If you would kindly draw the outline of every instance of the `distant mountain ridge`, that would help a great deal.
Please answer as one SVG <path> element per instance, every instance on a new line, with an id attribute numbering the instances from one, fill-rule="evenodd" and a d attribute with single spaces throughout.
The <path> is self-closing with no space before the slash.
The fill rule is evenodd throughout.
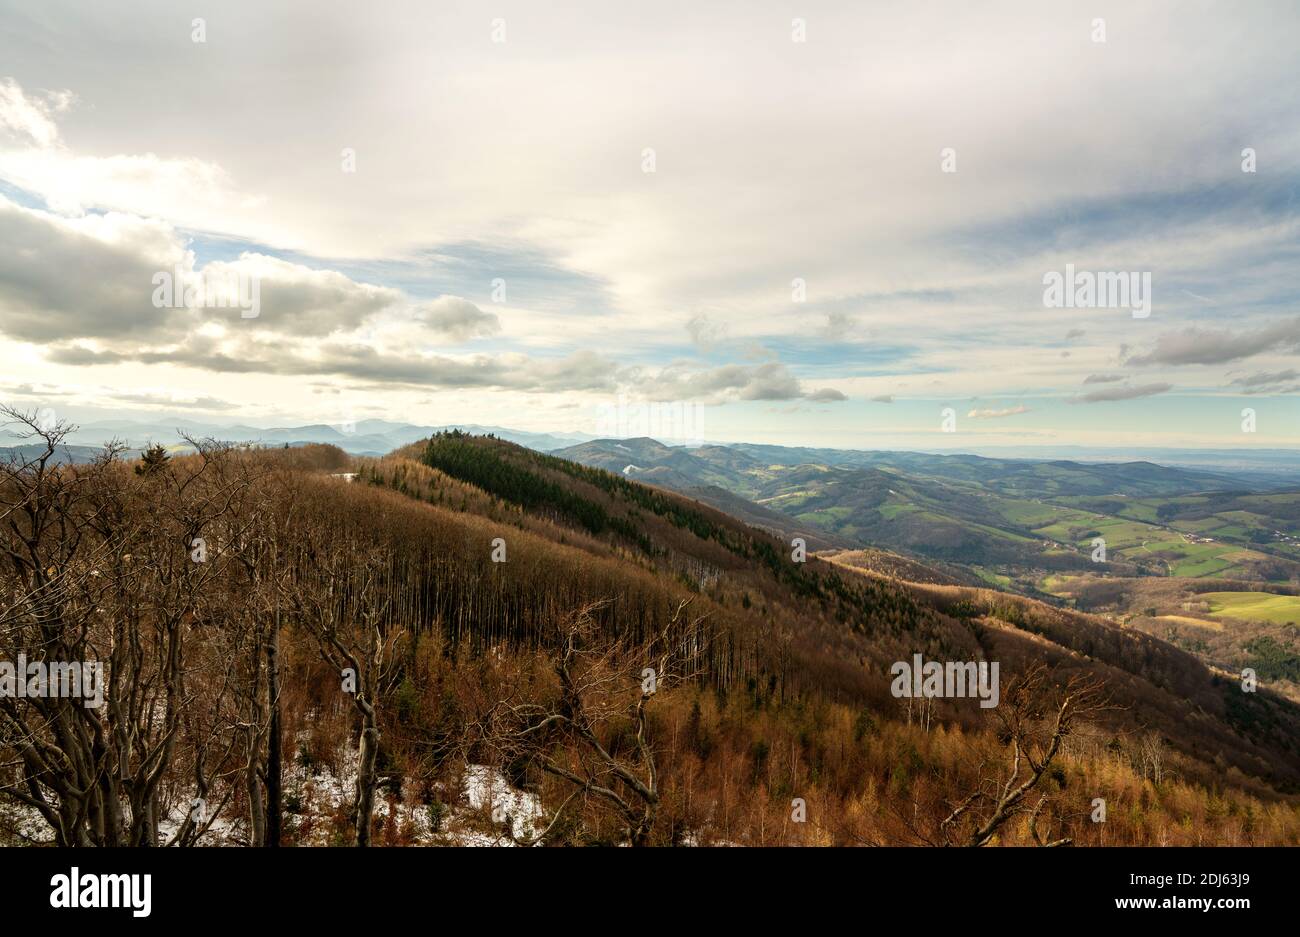
<path id="1" fill-rule="evenodd" d="M 582 462 L 588 450 L 596 457 L 620 453 L 629 459 L 614 469 L 621 473 L 629 464 L 642 471 L 672 469 L 699 481 L 711 471 L 734 474 L 759 463 L 789 466 L 798 464 L 887 466 L 910 472 L 927 469 L 945 477 L 958 478 L 964 465 L 966 478 L 977 479 L 1012 466 L 1048 464 L 1077 466 L 1081 472 L 1107 479 L 1125 474 L 1112 467 L 1145 465 L 1141 472 L 1149 481 L 1150 466 L 1156 465 L 1172 479 L 1189 479 L 1200 473 L 1202 487 L 1257 487 L 1262 484 L 1300 484 L 1300 452 L 1276 449 L 1242 449 L 1238 450 L 1057 447 L 1016 447 L 994 454 L 972 451 L 859 450 L 824 447 L 792 447 L 769 444 L 714 442 L 690 446 L 666 443 L 648 437 L 611 439 L 580 432 L 537 432 L 483 424 L 428 425 L 377 419 L 271 427 L 221 423 L 178 417 L 142 420 L 112 419 L 85 421 L 66 439 L 67 445 L 98 448 L 113 438 L 135 450 L 157 442 L 171 447 L 183 443 L 182 434 L 225 441 L 269 445 L 327 443 L 355 455 L 380 455 L 440 432 L 454 429 L 475 435 L 492 435 L 541 452 L 555 452 Z M 23 440 L 0 426 L 0 449 L 23 444 Z M 637 454 L 650 465 L 632 459 Z"/>
<path id="2" fill-rule="evenodd" d="M 567 447 L 591 437 L 583 434 L 525 432 L 502 427 L 472 424 L 428 426 L 374 419 L 359 420 L 354 423 L 322 423 L 297 426 L 264 428 L 240 424 L 226 425 L 182 419 L 141 422 L 126 420 L 94 421 L 79 425 L 66 439 L 70 452 L 79 461 L 111 440 L 116 440 L 134 450 L 140 450 L 154 443 L 176 448 L 184 445 L 185 434 L 197 439 L 210 438 L 233 443 L 249 443 L 267 446 L 296 446 L 319 443 L 334 445 L 353 455 L 380 456 L 441 431 L 456 429 L 476 435 L 491 435 L 540 451 Z M 0 427 L 0 451 L 30 443 L 11 432 Z"/>
<path id="3" fill-rule="evenodd" d="M 796 448 L 754 444 L 710 445 L 693 448 L 667 446 L 655 440 L 645 437 L 629 439 L 594 439 L 552 452 L 556 455 L 620 473 L 629 461 L 636 464 L 638 480 L 678 487 L 685 484 L 720 484 L 739 493 L 761 494 L 770 479 L 806 468 L 818 473 L 829 469 L 890 470 L 957 483 L 977 483 L 1011 496 L 1043 497 L 1057 494 L 1142 496 L 1167 495 L 1247 486 L 1231 474 L 1169 467 L 1150 462 L 1088 463 L 1065 460 L 998 459 L 964 454 L 944 455 L 902 451 L 866 451 Z"/>

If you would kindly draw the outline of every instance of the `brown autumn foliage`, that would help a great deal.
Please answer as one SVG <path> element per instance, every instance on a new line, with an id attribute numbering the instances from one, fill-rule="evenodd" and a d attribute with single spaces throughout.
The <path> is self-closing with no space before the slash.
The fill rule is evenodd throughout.
<path id="1" fill-rule="evenodd" d="M 92 465 L 58 464 L 59 431 L 28 424 L 48 456 L 0 475 L 0 658 L 104 661 L 107 705 L 97 710 L 71 698 L 0 698 L 0 837 L 86 845 L 213 842 L 217 835 L 249 844 L 459 842 L 448 831 L 413 818 L 467 811 L 464 781 L 480 764 L 497 767 L 513 788 L 539 798 L 544 844 L 915 844 L 942 842 L 1118 844 L 1293 843 L 1299 841 L 1297 707 L 1266 690 L 1244 702 L 1230 682 L 1171 645 L 1088 616 L 985 590 L 907 584 L 818 562 L 792 564 L 787 545 L 688 499 L 531 454 L 494 439 L 452 440 L 439 458 L 482 485 L 424 463 L 418 446 L 379 460 L 354 460 L 329 447 L 249 451 L 208 444 L 137 470 L 110 451 Z M 1012 727 L 969 700 L 937 700 L 923 718 L 889 692 L 888 664 L 919 652 L 931 659 L 1000 661 L 1009 687 L 1043 665 Z M 1085 683 L 1105 693 L 1107 707 L 1077 710 L 1051 746 L 1053 718 L 1068 687 Z M 1017 749 L 1038 759 L 1034 784 L 998 818 L 994 785 L 1025 778 Z M 673 635 L 675 678 L 645 693 L 641 674 L 663 658 L 663 635 Z M 488 811 L 477 821 L 484 835 L 500 835 L 503 822 Z M 580 640 L 564 627 L 581 613 Z"/>

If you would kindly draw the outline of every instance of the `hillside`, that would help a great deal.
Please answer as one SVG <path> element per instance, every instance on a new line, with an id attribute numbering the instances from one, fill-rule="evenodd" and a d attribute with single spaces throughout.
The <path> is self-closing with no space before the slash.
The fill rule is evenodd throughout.
<path id="1" fill-rule="evenodd" d="M 1199 576 L 1280 582 L 1300 575 L 1300 491 L 1282 489 L 1245 492 L 1236 476 L 1141 462 L 1090 463 L 997 459 L 967 455 L 803 449 L 756 445 L 669 447 L 652 440 L 593 440 L 555 453 L 565 458 L 626 473 L 643 481 L 688 493 L 706 483 L 856 546 L 883 549 L 917 559 L 960 565 L 984 581 L 1031 595 L 1045 594 L 1044 580 L 1061 573 L 1096 571 L 1094 552 L 1100 537 L 1108 549 L 1102 568 L 1114 576 Z"/>
<path id="2" fill-rule="evenodd" d="M 1235 706 L 1237 696 L 1210 689 L 1222 683 L 1189 655 L 1114 627 L 1110 622 L 991 592 L 974 590 L 940 592 L 896 582 L 901 563 L 887 576 L 867 576 L 865 580 L 890 592 L 892 602 L 916 603 L 902 630 L 913 640 L 969 644 L 991 624 L 1015 643 L 1026 635 L 1051 635 L 1058 653 L 1072 659 L 1081 653 L 1105 674 L 1110 685 L 1120 670 L 1128 672 L 1122 683 L 1134 696 L 1123 703 L 1136 711 L 1138 720 L 1179 729 L 1165 729 L 1191 753 L 1200 752 L 1204 743 L 1193 737 L 1205 726 L 1206 713 L 1216 712 L 1233 727 L 1219 736 L 1222 742 L 1241 731 L 1260 738 L 1252 720 Z M 496 443 L 498 453 L 522 471 L 546 479 L 577 478 L 605 491 L 601 502 L 614 517 L 625 508 L 640 530 L 647 529 L 637 506 L 652 502 L 659 517 L 671 519 L 678 532 L 662 531 L 655 540 L 687 530 L 710 529 L 709 542 L 759 536 L 736 526 L 734 521 L 662 492 L 648 493 L 623 477 L 587 472 L 561 461 Z M 850 630 L 866 633 L 852 643 L 860 660 L 885 660 L 899 647 L 890 630 L 873 629 L 866 621 L 854 627 L 853 616 L 865 610 L 851 601 L 847 610 L 841 605 L 836 616 L 847 613 Z M 451 453 L 484 445 L 474 440 L 457 441 L 435 440 L 421 457 L 441 469 L 486 481 L 488 469 L 470 469 L 460 462 L 466 455 Z M 724 573 L 700 581 L 709 585 L 702 592 L 725 606 L 735 583 L 751 581 L 752 571 L 719 564 Z M 837 595 L 854 586 L 813 559 L 802 575 L 827 577 Z M 952 615 L 953 603 L 987 603 L 994 613 Z M 1272 739 L 1293 765 L 1299 753 L 1283 731 Z M 1178 710 L 1190 700 L 1195 700 L 1196 718 L 1178 719 Z M 695 552 L 699 548 L 689 539 L 677 543 L 672 553 Z M 1268 706 L 1277 705 L 1288 721 L 1295 717 L 1289 706 L 1272 699 Z M 870 692 L 873 674 L 862 674 L 859 692 Z M 1156 717 L 1152 700 L 1170 694 Z M 769 566 L 780 580 L 792 566 Z M 485 482 L 494 493 L 507 495 L 507 489 Z M 785 547 L 772 543 L 773 554 L 780 556 Z M 911 566 L 909 571 L 921 574 L 925 567 Z M 702 527 L 705 517 L 713 527 Z M 741 556 L 755 548 L 740 549 Z"/>
<path id="3" fill-rule="evenodd" d="M 1255 695 L 1172 644 L 1099 618 L 988 590 L 919 582 L 791 554 L 790 544 L 694 499 L 493 438 L 447 433 L 379 458 L 354 458 L 328 446 L 243 452 L 218 449 L 154 464 L 101 463 L 6 482 L 6 500 L 25 489 L 52 505 L 112 505 L 119 524 L 89 527 L 75 546 L 43 527 L 35 562 L 17 566 L 72 630 L 56 640 L 113 656 L 125 623 L 150 647 L 173 647 L 188 693 L 160 696 L 170 655 L 120 661 L 123 683 L 156 700 L 157 713 L 89 759 L 158 769 L 153 788 L 136 779 L 119 790 L 132 820 L 121 835 L 83 819 L 107 808 L 104 791 L 94 791 L 86 814 L 51 765 L 37 782 L 47 809 L 72 811 L 57 836 L 22 797 L 20 761 L 6 752 L 0 825 L 9 837 L 118 839 L 328 842 L 448 843 L 541 836 L 546 843 L 934 843 L 975 837 L 986 810 L 944 827 L 952 806 L 1013 765 L 1004 715 L 1017 712 L 1016 739 L 1034 745 L 1066 687 L 1095 686 L 1099 705 L 1079 710 L 1030 803 L 1008 813 L 985 843 L 1033 843 L 1043 830 L 1084 843 L 1294 842 L 1300 834 L 1300 709 L 1263 683 Z M 1002 705 L 987 710 L 974 699 L 901 700 L 891 692 L 890 665 L 919 653 L 932 660 L 999 662 Z M 20 580 L 7 571 L 1 608 L 13 623 L 10 653 L 37 639 L 41 621 L 14 600 Z M 487 776 L 513 804 L 526 797 L 538 823 L 522 830 L 474 786 Z M 205 826 L 161 822 L 196 793 L 218 810 Z M 1106 825 L 1087 819 L 1095 797 L 1113 804 Z M 30 699 L 10 712 L 41 733 Z M 196 530 L 211 550 L 202 563 L 189 561 Z M 805 803 L 807 822 L 790 819 L 793 798 Z M 650 778 L 652 799 L 628 779 Z M 646 666 L 661 687 L 645 692 Z"/>

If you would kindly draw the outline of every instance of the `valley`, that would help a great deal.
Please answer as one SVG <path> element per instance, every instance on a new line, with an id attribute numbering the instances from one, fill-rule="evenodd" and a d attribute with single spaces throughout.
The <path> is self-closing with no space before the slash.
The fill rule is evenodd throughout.
<path id="1" fill-rule="evenodd" d="M 844 537 L 857 546 L 897 550 L 918 558 L 958 564 L 990 583 L 1030 594 L 1044 593 L 1054 574 L 1102 569 L 1116 575 L 1203 577 L 1281 582 L 1300 581 L 1300 486 L 1277 480 L 1278 490 L 1242 491 L 1243 480 L 1228 474 L 1166 467 L 1148 463 L 1087 463 L 993 459 L 975 456 L 789 449 L 745 445 L 672 448 L 650 440 L 596 440 L 556 451 L 563 457 L 617 471 L 635 463 L 629 476 L 697 496 L 704 485 L 718 487 L 797 521 L 810 531 Z M 1105 544 L 1105 560 L 1093 560 L 1099 537 Z"/>

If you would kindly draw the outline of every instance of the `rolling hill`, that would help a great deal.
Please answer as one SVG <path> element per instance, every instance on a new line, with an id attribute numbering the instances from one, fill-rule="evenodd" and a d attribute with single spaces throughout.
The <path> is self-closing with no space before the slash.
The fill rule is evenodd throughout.
<path id="1" fill-rule="evenodd" d="M 802 449 L 755 445 L 668 447 L 650 439 L 589 441 L 554 454 L 688 493 L 702 485 L 717 487 L 858 546 L 895 551 L 914 558 L 961 565 L 988 582 L 1040 595 L 1044 579 L 1059 572 L 1095 570 L 1094 551 L 1098 537 L 1106 542 L 1104 568 L 1114 575 L 1213 576 L 1283 582 L 1300 573 L 1300 492 L 1290 490 L 1243 491 L 1233 475 L 1157 465 L 1149 462 L 1091 463 L 997 459 L 966 455 Z"/>

